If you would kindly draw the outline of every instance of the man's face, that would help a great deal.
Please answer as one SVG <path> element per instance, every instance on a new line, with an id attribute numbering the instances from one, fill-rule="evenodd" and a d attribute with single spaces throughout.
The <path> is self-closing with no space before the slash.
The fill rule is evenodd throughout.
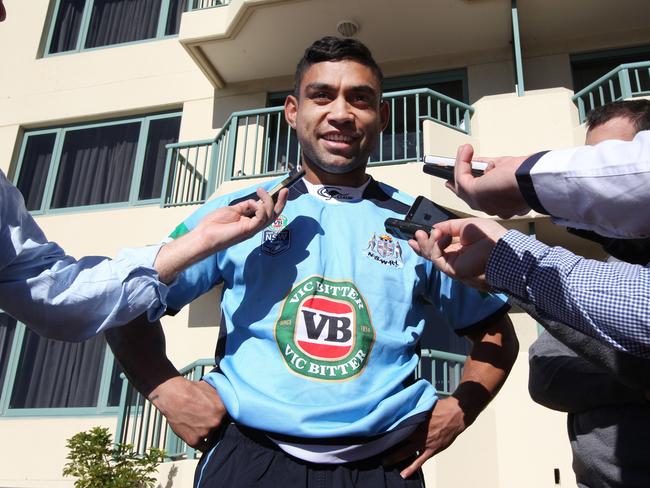
<path id="1" fill-rule="evenodd" d="M 381 87 L 371 68 L 354 61 L 342 60 L 343 61 L 315 63 L 304 72 L 299 90 L 299 98 L 290 95 L 285 103 L 285 115 L 289 123 L 297 132 L 305 161 L 312 168 L 316 167 L 328 174 L 346 174 L 358 170 L 364 172 L 368 158 L 388 120 L 388 105 L 381 102 Z"/>
<path id="2" fill-rule="evenodd" d="M 617 140 L 630 141 L 633 139 L 637 132 L 633 122 L 628 117 L 615 117 L 605 123 L 591 129 L 587 132 L 585 142 L 586 145 L 595 145 L 605 140 Z"/>

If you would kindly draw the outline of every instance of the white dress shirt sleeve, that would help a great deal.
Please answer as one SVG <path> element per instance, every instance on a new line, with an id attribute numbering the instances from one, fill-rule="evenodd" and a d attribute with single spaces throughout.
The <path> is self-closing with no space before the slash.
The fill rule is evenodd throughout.
<path id="1" fill-rule="evenodd" d="M 604 236 L 629 238 L 650 236 L 650 215 L 647 210 L 650 206 L 650 131 L 642 131 L 637 134 L 633 141 L 605 141 L 595 146 L 587 146 L 563 150 L 551 151 L 533 156 L 525 162 L 516 174 L 524 196 L 533 209 L 551 215 L 556 223 L 577 228 L 592 230 Z"/>

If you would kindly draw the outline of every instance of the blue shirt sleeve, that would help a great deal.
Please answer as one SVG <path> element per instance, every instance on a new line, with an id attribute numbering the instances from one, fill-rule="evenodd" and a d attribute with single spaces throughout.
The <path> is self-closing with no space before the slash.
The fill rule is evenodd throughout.
<path id="1" fill-rule="evenodd" d="M 504 295 L 481 292 L 452 279 L 434 268 L 432 264 L 428 263 L 431 269 L 429 271 L 428 299 L 458 335 L 463 336 L 475 331 L 492 322 L 492 319 L 505 313 L 509 310 L 507 299 Z"/>
<path id="2" fill-rule="evenodd" d="M 123 250 L 115 261 L 104 257 L 90 256 L 77 260 L 68 255 L 55 243 L 48 240 L 26 209 L 21 193 L 0 174 L 0 308 L 42 335 L 54 339 L 74 341 L 84 340 L 105 329 L 127 323 L 148 311 L 150 320 L 157 319 L 164 311 L 167 286 L 159 282 L 153 264 L 160 245 L 138 250 Z"/>

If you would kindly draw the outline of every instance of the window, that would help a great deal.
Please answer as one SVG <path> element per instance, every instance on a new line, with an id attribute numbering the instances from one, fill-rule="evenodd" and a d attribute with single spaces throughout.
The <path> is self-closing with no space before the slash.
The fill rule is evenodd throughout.
<path id="1" fill-rule="evenodd" d="M 0 312 L 0 413 L 5 415 L 56 414 L 68 414 L 73 407 L 76 413 L 104 413 L 119 405 L 121 386 L 121 369 L 108 350 L 102 335 L 80 343 L 62 342 L 41 337 L 7 315 Z"/>
<path id="2" fill-rule="evenodd" d="M 63 209 L 111 204 L 122 205 L 160 201 L 166 158 L 166 144 L 177 142 L 180 126 L 180 114 L 172 113 L 87 125 L 83 125 L 26 132 L 21 153 L 16 184 L 23 194 L 28 210 L 38 212 L 48 212 Z"/>
<path id="3" fill-rule="evenodd" d="M 45 54 L 55 54 L 76 51 L 176 35 L 179 30 L 181 15 L 187 8 L 188 0 L 56 0 L 53 17 Z"/>
<path id="4" fill-rule="evenodd" d="M 621 64 L 650 61 L 650 46 L 644 46 L 632 48 L 611 50 L 571 55 L 571 66 L 574 88 L 574 92 L 578 92 Z M 650 77 L 645 69 L 640 74 L 640 87 L 646 90 L 650 90 Z M 618 90 L 615 95 L 620 96 Z"/>
<path id="5" fill-rule="evenodd" d="M 6 314 L 0 312 L 0 392 L 2 392 L 6 376 L 7 369 L 16 325 L 16 321 L 11 317 Z"/>

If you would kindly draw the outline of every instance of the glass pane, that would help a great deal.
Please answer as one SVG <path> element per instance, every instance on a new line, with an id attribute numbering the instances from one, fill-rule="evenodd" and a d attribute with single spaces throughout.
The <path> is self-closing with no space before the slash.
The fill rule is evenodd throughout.
<path id="1" fill-rule="evenodd" d="M 106 343 L 103 337 L 99 336 L 81 343 L 62 342 L 44 338 L 26 329 L 9 408 L 52 408 L 75 407 L 95 407 L 97 402 Z"/>
<path id="2" fill-rule="evenodd" d="M 8 362 L 12 346 L 16 325 L 16 320 L 4 313 L 0 311 L 0 392 L 2 389 L 4 384 L 4 380 L 6 376 Z"/>
<path id="3" fill-rule="evenodd" d="M 37 210 L 41 208 L 44 191 L 49 169 L 54 145 L 56 137 L 55 133 L 40 135 L 28 136 L 17 186 L 23 195 L 28 210 Z"/>
<path id="4" fill-rule="evenodd" d="M 166 24 L 165 35 L 173 35 L 178 34 L 179 31 L 182 13 L 187 10 L 187 0 L 170 0 L 169 11 Z"/>
<path id="5" fill-rule="evenodd" d="M 181 116 L 152 120 L 149 125 L 149 130 L 142 176 L 139 193 L 139 199 L 142 200 L 156 198 L 160 198 L 161 194 L 167 152 L 165 145 L 178 142 Z"/>
<path id="6" fill-rule="evenodd" d="M 161 0 L 94 0 L 85 48 L 90 48 L 152 38 L 156 36 Z"/>
<path id="7" fill-rule="evenodd" d="M 68 131 L 65 137 L 53 194 L 51 208 L 61 208 L 128 201 L 140 129 L 140 122 Z"/>
<path id="8" fill-rule="evenodd" d="M 56 14 L 56 18 L 53 30 L 49 53 L 55 53 L 76 50 L 85 1 L 87 0 L 60 0 L 59 8 Z"/>
<path id="9" fill-rule="evenodd" d="M 617 52 L 610 54 L 603 52 L 602 56 L 592 59 L 572 61 L 571 66 L 573 79 L 574 91 L 578 92 L 611 70 L 622 64 L 647 61 L 650 57 L 650 48 L 642 52 L 626 53 Z M 647 76 L 641 80 L 641 89 L 648 89 L 650 86 Z M 615 97 L 620 96 L 620 90 L 615 83 Z"/>

